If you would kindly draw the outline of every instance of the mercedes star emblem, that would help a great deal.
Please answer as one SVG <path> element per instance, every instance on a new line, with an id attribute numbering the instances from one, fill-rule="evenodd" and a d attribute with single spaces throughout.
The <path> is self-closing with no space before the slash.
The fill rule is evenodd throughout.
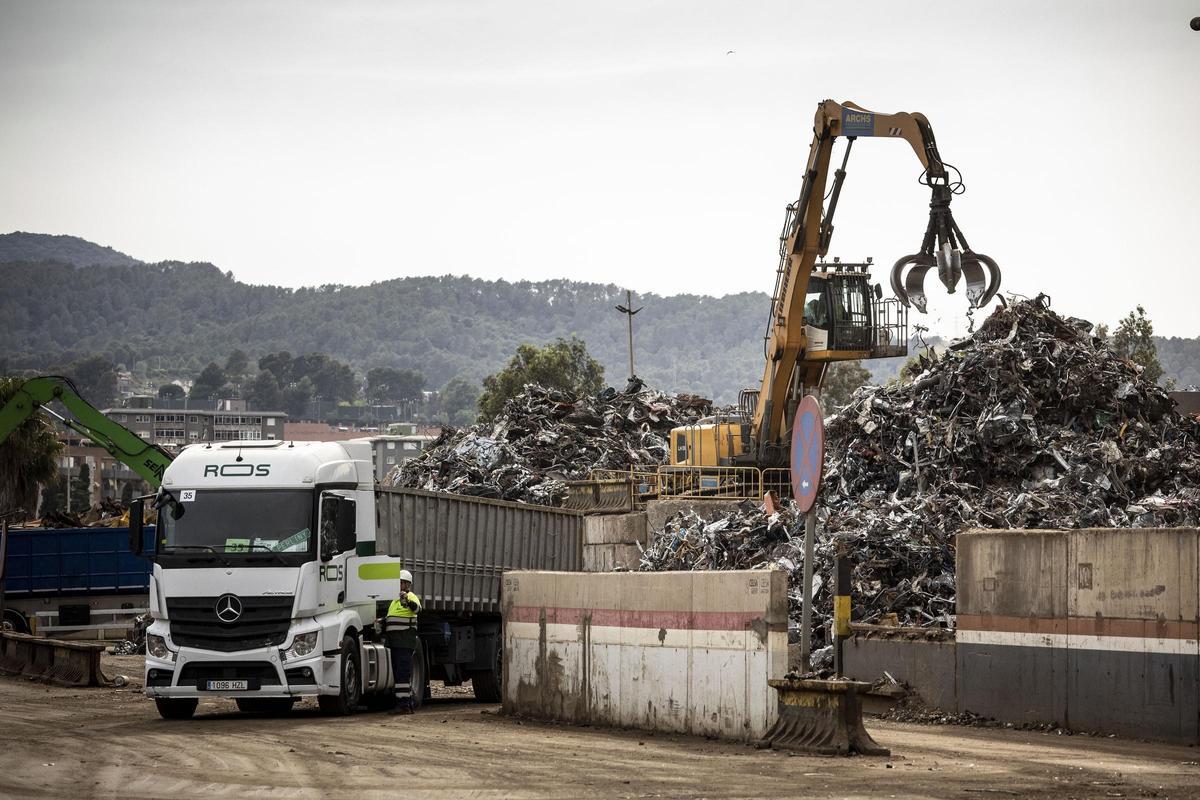
<path id="1" fill-rule="evenodd" d="M 232 594 L 224 594 L 215 602 L 215 612 L 217 617 L 221 622 L 230 623 L 237 621 L 242 614 L 243 609 L 242 603 L 238 597 Z"/>

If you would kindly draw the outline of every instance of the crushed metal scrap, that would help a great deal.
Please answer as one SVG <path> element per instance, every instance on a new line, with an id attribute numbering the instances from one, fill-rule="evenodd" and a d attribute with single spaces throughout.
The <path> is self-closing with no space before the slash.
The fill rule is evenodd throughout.
<path id="1" fill-rule="evenodd" d="M 853 618 L 860 622 L 953 627 L 955 591 L 953 535 L 968 528 L 1045 528 L 1194 526 L 1200 523 L 1200 423 L 1177 412 L 1166 392 L 1143 377 L 1141 368 L 1111 351 L 1086 321 L 1058 316 L 1041 296 L 998 309 L 976 333 L 938 354 L 920 356 L 920 372 L 910 382 L 858 389 L 848 406 L 827 422 L 826 478 L 820 504 L 815 571 L 814 623 L 823 626 L 831 619 L 833 559 L 839 542 L 844 542 L 853 560 Z M 644 551 L 642 570 L 731 569 L 777 566 L 791 573 L 791 617 L 800 618 L 803 522 L 791 505 L 769 517 L 759 505 L 750 503 L 708 520 L 686 511 L 669 520 Z M 824 630 L 814 632 L 814 647 L 826 642 Z"/>
<path id="2" fill-rule="evenodd" d="M 647 388 L 636 378 L 621 391 L 610 388 L 588 398 L 531 384 L 507 402 L 494 422 L 463 429 L 448 428 L 416 458 L 394 469 L 383 481 L 387 485 L 427 489 L 546 505 L 561 505 L 568 494 L 565 481 L 586 478 L 594 470 L 622 470 L 663 465 L 669 458 L 668 434 L 672 428 L 697 421 L 712 412 L 711 401 L 692 395 L 670 395 Z"/>
<path id="3" fill-rule="evenodd" d="M 114 655 L 131 655 L 144 654 L 146 650 L 146 630 L 153 621 L 150 613 L 146 612 L 138 616 L 127 631 L 127 638 L 113 646 L 110 650 Z"/>

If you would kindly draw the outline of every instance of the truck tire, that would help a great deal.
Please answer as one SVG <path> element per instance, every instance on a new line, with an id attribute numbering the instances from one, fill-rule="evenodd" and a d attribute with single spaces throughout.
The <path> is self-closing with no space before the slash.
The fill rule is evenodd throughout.
<path id="1" fill-rule="evenodd" d="M 240 698 L 235 701 L 239 710 L 244 713 L 275 716 L 290 713 L 295 702 L 295 698 Z"/>
<path id="2" fill-rule="evenodd" d="M 502 702 L 502 650 L 497 646 L 494 662 L 490 670 L 474 672 L 471 677 L 474 696 L 478 701 L 491 703 Z"/>
<path id="3" fill-rule="evenodd" d="M 188 699 L 155 698 L 156 707 L 161 717 L 168 720 L 186 720 L 192 717 L 198 706 L 198 700 L 194 698 Z"/>
<path id="4" fill-rule="evenodd" d="M 348 634 L 342 639 L 339 658 L 340 678 L 340 690 L 338 695 L 318 695 L 318 706 L 324 714 L 334 716 L 347 716 L 355 713 L 361 699 L 361 673 L 359 657 L 359 647 L 356 639 L 352 634 Z"/>
<path id="5" fill-rule="evenodd" d="M 22 613 L 14 609 L 5 608 L 1 629 L 18 633 L 30 633 L 28 621 Z"/>
<path id="6" fill-rule="evenodd" d="M 428 670 L 425 659 L 425 649 L 422 641 L 418 639 L 417 647 L 413 654 L 412 675 L 411 679 L 412 689 L 412 703 L 414 709 L 418 709 L 422 706 L 429 695 L 428 678 Z"/>

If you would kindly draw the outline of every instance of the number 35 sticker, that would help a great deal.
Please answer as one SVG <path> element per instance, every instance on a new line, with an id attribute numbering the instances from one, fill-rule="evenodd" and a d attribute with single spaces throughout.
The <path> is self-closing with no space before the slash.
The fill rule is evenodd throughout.
<path id="1" fill-rule="evenodd" d="M 179 502 L 193 502 L 196 495 L 196 490 L 192 489 L 180 490 Z"/>

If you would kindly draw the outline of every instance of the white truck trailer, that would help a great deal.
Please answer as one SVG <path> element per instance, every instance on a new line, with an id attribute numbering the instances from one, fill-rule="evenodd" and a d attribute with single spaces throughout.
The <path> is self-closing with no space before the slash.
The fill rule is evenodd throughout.
<path id="1" fill-rule="evenodd" d="M 457 686 L 469 678 L 479 700 L 498 701 L 501 675 L 500 576 L 505 569 L 580 569 L 582 517 L 576 512 L 438 493 L 376 487 L 369 439 L 334 443 L 251 441 L 191 445 L 168 466 L 154 503 L 159 509 L 150 578 L 145 689 L 164 718 L 189 718 L 202 697 L 231 697 L 244 712 L 285 712 L 300 697 L 315 696 L 323 712 L 340 715 L 390 705 L 394 696 L 389 653 L 376 623 L 383 607 L 398 594 L 400 569 L 409 569 L 424 603 L 419 628 L 421 646 L 414 661 L 414 692 L 419 703 L 430 677 Z M 142 502 L 135 502 L 131 515 L 130 548 L 141 553 Z"/>

